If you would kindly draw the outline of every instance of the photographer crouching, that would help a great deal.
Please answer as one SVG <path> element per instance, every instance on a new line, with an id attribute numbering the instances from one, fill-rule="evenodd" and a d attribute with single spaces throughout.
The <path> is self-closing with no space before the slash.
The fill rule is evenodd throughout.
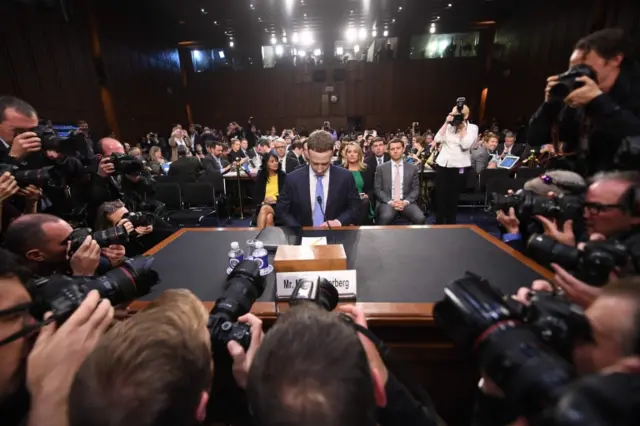
<path id="1" fill-rule="evenodd" d="M 621 29 L 603 29 L 578 41 L 570 58 L 570 69 L 564 74 L 549 77 L 545 91 L 545 101 L 531 118 L 527 142 L 533 146 L 541 146 L 552 142 L 562 155 L 564 166 L 585 176 L 601 171 L 619 168 L 629 162 L 623 159 L 631 153 L 619 152 L 624 138 L 640 135 L 640 65 L 629 57 L 628 44 Z"/>

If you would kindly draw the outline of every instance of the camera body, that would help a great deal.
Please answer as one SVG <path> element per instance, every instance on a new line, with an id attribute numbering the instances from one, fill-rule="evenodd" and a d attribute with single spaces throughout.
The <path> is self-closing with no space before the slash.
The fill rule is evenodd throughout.
<path id="1" fill-rule="evenodd" d="M 265 280 L 260 274 L 259 266 L 253 260 L 244 260 L 237 265 L 229 275 L 225 289 L 212 310 L 208 322 L 214 356 L 224 359 L 223 354 L 227 353 L 227 344 L 233 340 L 239 343 L 246 351 L 251 343 L 250 325 L 236 322 L 239 317 L 249 312 L 254 302 L 261 296 L 265 288 Z"/>
<path id="2" fill-rule="evenodd" d="M 577 78 L 585 76 L 590 78 L 595 81 L 597 81 L 597 74 L 592 68 L 584 64 L 579 64 L 569 68 L 567 71 L 557 76 L 558 80 L 557 84 L 550 89 L 549 94 L 552 100 L 557 101 L 562 101 L 573 91 L 581 87 L 585 84 L 576 80 Z"/>
<path id="3" fill-rule="evenodd" d="M 314 303 L 328 311 L 333 311 L 337 305 L 339 300 L 339 294 L 336 288 L 326 279 L 319 276 L 312 277 L 304 277 L 296 281 L 296 285 L 293 291 L 289 303 L 291 307 L 305 301 Z"/>
<path id="4" fill-rule="evenodd" d="M 461 97 L 457 98 L 456 103 L 457 114 L 454 114 L 451 125 L 452 124 L 455 128 L 463 123 L 465 119 L 463 111 L 464 105 L 466 101 L 466 97 Z"/>
<path id="5" fill-rule="evenodd" d="M 555 219 L 562 222 L 571 219 L 575 219 L 581 217 L 583 213 L 584 200 L 582 195 L 562 195 L 553 198 L 536 194 L 531 191 L 520 190 L 515 193 L 505 195 L 496 193 L 492 193 L 491 208 L 492 211 L 497 212 L 501 210 L 507 215 L 510 208 L 514 208 L 516 215 L 521 221 L 525 221 L 537 215 Z"/>
<path id="6" fill-rule="evenodd" d="M 44 187 L 49 186 L 56 187 L 60 187 L 64 186 L 65 178 L 61 166 L 48 166 L 38 169 L 31 169 L 25 170 L 15 165 L 7 164 L 0 164 L 0 174 L 7 172 L 11 173 L 14 177 L 18 186 L 25 187 L 29 185 L 33 185 L 39 187 Z"/>
<path id="7" fill-rule="evenodd" d="M 154 214 L 146 212 L 126 212 L 122 217 L 122 219 L 126 219 L 130 221 L 135 227 L 145 227 L 154 225 L 155 221 L 155 217 Z"/>
<path id="8" fill-rule="evenodd" d="M 69 235 L 68 240 L 70 243 L 70 247 L 69 252 L 71 257 L 84 242 L 87 236 L 91 236 L 93 240 L 97 242 L 100 247 L 107 247 L 111 245 L 121 245 L 129 242 L 129 237 L 128 233 L 124 227 L 120 225 L 101 231 L 92 232 L 91 228 L 77 228 Z"/>
<path id="9" fill-rule="evenodd" d="M 84 300 L 91 290 L 97 290 L 102 298 L 110 300 L 113 306 L 129 302 L 150 292 L 152 288 L 160 282 L 158 273 L 150 267 L 155 259 L 151 257 L 139 256 L 132 259 L 126 259 L 122 265 L 97 278 L 81 277 L 72 277 L 64 275 L 54 275 L 50 277 L 33 279 L 27 286 L 33 298 L 33 304 L 32 313 L 35 318 L 42 318 L 47 311 L 52 311 L 54 318 L 60 324 L 70 317 Z"/>
<path id="10" fill-rule="evenodd" d="M 109 157 L 114 166 L 116 175 L 117 174 L 139 175 L 143 171 L 144 165 L 140 160 L 132 156 L 118 153 L 114 153 Z"/>
<path id="11" fill-rule="evenodd" d="M 552 261 L 571 271 L 575 277 L 590 285 L 599 287 L 607 283 L 611 272 L 617 267 L 624 267 L 628 262 L 629 254 L 625 245 L 615 241 L 591 241 L 586 243 L 582 251 L 574 247 L 562 244 L 544 235 L 533 235 L 528 242 L 528 248 L 533 258 L 548 263 Z"/>

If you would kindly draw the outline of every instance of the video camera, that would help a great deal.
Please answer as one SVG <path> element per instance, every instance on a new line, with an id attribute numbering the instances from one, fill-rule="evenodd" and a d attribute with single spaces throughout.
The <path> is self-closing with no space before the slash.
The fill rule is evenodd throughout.
<path id="1" fill-rule="evenodd" d="M 127 219 L 132 223 L 134 227 L 143 227 L 150 226 L 154 225 L 155 221 L 155 215 L 151 213 L 145 212 L 126 212 L 122 217 L 122 219 Z"/>
<path id="2" fill-rule="evenodd" d="M 114 153 L 108 157 L 114 165 L 115 171 L 116 174 L 120 174 L 137 175 L 141 174 L 144 168 L 144 163 L 137 158 L 129 155 L 118 153 Z"/>
<path id="3" fill-rule="evenodd" d="M 492 286 L 489 282 L 468 271 L 463 278 L 454 281 L 446 286 L 444 299 L 436 303 L 434 310 L 435 321 L 452 339 L 458 346 L 475 354 L 481 370 L 503 391 L 510 402 L 529 419 L 535 419 L 553 409 L 563 392 L 563 388 L 574 380 L 575 375 L 573 367 L 568 361 L 576 342 L 592 340 L 591 327 L 581 308 L 552 293 L 534 293 L 528 306 L 517 303 Z"/>
<path id="4" fill-rule="evenodd" d="M 534 235 L 529 239 L 528 248 L 531 257 L 541 262 L 547 263 L 554 262 L 567 269 L 578 279 L 590 285 L 599 287 L 607 283 L 611 272 L 618 267 L 624 267 L 629 259 L 629 254 L 626 246 L 615 241 L 591 241 L 586 243 L 582 251 L 574 247 L 560 243 L 555 240 L 544 235 Z"/>
<path id="5" fill-rule="evenodd" d="M 456 127 L 463 123 L 465 119 L 465 117 L 463 111 L 464 106 L 466 101 L 466 97 L 461 97 L 457 98 L 456 103 L 457 114 L 454 115 L 452 121 L 452 126 Z"/>
<path id="6" fill-rule="evenodd" d="M 111 245 L 121 245 L 129 242 L 129 235 L 124 226 L 120 225 L 100 231 L 92 232 L 91 228 L 80 228 L 73 230 L 66 240 L 71 242 L 70 243 L 69 255 L 72 256 L 84 242 L 88 236 L 97 242 L 100 247 L 108 247 Z"/>
<path id="7" fill-rule="evenodd" d="M 569 68 L 567 71 L 557 76 L 558 80 L 557 84 L 552 87 L 549 92 L 550 98 L 555 101 L 562 101 L 573 91 L 585 85 L 575 79 L 585 76 L 590 78 L 595 81 L 597 81 L 597 76 L 595 71 L 589 66 L 583 64 L 579 64 Z"/>
<path id="8" fill-rule="evenodd" d="M 244 260 L 237 265 L 229 275 L 223 294 L 216 301 L 215 305 L 210 314 L 208 322 L 214 356 L 219 357 L 227 352 L 227 344 L 232 340 L 238 342 L 246 351 L 249 347 L 251 338 L 249 325 L 236 322 L 239 317 L 249 312 L 253 304 L 262 294 L 265 288 L 265 280 L 260 274 L 259 264 L 251 260 Z"/>
<path id="9" fill-rule="evenodd" d="M 109 300 L 114 307 L 150 293 L 151 289 L 160 282 L 158 273 L 150 267 L 155 259 L 151 257 L 139 256 L 132 259 L 126 259 L 120 266 L 97 278 L 79 277 L 72 277 L 64 275 L 59 275 L 31 280 L 27 286 L 33 298 L 32 313 L 35 318 L 43 318 L 45 312 L 52 311 L 53 317 L 58 324 L 62 323 L 72 315 L 86 297 L 91 290 L 97 290 L 102 298 Z"/>
<path id="10" fill-rule="evenodd" d="M 339 299 L 339 294 L 337 290 L 327 279 L 318 276 L 311 278 L 304 278 L 297 280 L 296 285 L 292 293 L 289 305 L 294 306 L 305 301 L 312 302 L 328 311 L 333 311 L 337 306 Z"/>
<path id="11" fill-rule="evenodd" d="M 520 221 L 525 221 L 537 215 L 555 219 L 562 222 L 571 219 L 582 217 L 584 209 L 584 200 L 582 195 L 561 195 L 557 197 L 551 197 L 539 195 L 531 191 L 520 190 L 515 193 L 506 195 L 493 193 L 490 205 L 491 210 L 494 212 L 502 211 L 507 215 L 510 208 L 514 208 L 516 215 Z"/>

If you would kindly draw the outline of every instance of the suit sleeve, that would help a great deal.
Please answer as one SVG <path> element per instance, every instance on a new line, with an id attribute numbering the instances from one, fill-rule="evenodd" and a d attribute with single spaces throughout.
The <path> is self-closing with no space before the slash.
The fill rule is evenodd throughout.
<path id="1" fill-rule="evenodd" d="M 359 225 L 358 220 L 360 213 L 360 197 L 357 190 L 354 179 L 350 176 L 346 176 L 345 180 L 345 184 L 347 199 L 347 209 L 340 214 L 336 219 L 344 226 L 354 224 Z"/>
<path id="2" fill-rule="evenodd" d="M 387 204 L 391 199 L 390 195 L 386 194 L 383 188 L 383 184 L 382 167 L 378 167 L 375 175 L 374 190 L 377 201 Z"/>
<path id="3" fill-rule="evenodd" d="M 300 224 L 291 213 L 292 203 L 292 196 L 294 196 L 294 190 L 290 179 L 286 179 L 284 183 L 282 193 L 279 194 L 275 209 L 277 220 L 285 226 L 297 227 L 301 226 Z"/>
<path id="4" fill-rule="evenodd" d="M 602 94 L 590 102 L 586 108 L 587 115 L 592 118 L 595 127 L 603 129 L 615 139 L 620 140 L 626 137 L 640 134 L 640 117 L 629 110 L 621 107 L 611 98 L 609 94 Z"/>
<path id="5" fill-rule="evenodd" d="M 404 201 L 407 201 L 412 204 L 417 202 L 418 197 L 420 188 L 419 187 L 419 173 L 416 167 L 412 167 L 411 184 L 411 190 L 408 195 L 404 197 Z"/>
<path id="6" fill-rule="evenodd" d="M 475 170 L 477 174 L 479 174 L 487 167 L 489 160 L 489 153 L 485 148 L 481 154 L 476 157 L 475 158 Z"/>

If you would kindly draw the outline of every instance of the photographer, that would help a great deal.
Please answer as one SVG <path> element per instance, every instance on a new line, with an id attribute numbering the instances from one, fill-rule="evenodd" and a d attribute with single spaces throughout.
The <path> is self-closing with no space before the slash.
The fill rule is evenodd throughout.
<path id="1" fill-rule="evenodd" d="M 441 142 L 441 149 L 436 161 L 437 165 L 435 182 L 436 190 L 436 224 L 456 224 L 456 218 L 458 198 L 464 186 L 466 172 L 471 166 L 471 156 L 470 149 L 478 136 L 478 127 L 468 121 L 470 112 L 469 107 L 464 104 L 465 98 L 459 98 L 456 104 L 435 137 L 435 143 Z"/>
<path id="2" fill-rule="evenodd" d="M 140 216 L 140 221 L 146 221 L 145 223 L 135 227 L 132 233 L 130 242 L 125 245 L 127 256 L 132 257 L 142 254 L 160 242 L 153 234 L 153 216 L 145 213 L 133 213 Z M 130 212 L 121 200 L 117 200 L 104 203 L 99 207 L 94 228 L 96 231 L 103 230 L 125 223 L 129 218 Z"/>
<path id="3" fill-rule="evenodd" d="M 67 398 L 75 373 L 87 355 L 93 348 L 113 319 L 114 311 L 108 300 L 101 300 L 97 292 L 92 292 L 64 324 L 59 327 L 54 323 L 44 326 L 37 337 L 32 334 L 38 327 L 37 321 L 30 314 L 32 299 L 25 286 L 32 275 L 21 264 L 18 257 L 0 248 L 0 416 L 3 425 L 9 426 L 26 424 L 30 426 L 46 425 L 51 426 L 65 426 L 67 422 Z"/>
<path id="4" fill-rule="evenodd" d="M 531 118 L 527 142 L 533 146 L 541 146 L 552 142 L 557 146 L 561 140 L 564 146 L 560 147 L 562 154 L 575 154 L 574 171 L 586 176 L 601 170 L 610 170 L 614 168 L 614 159 L 623 138 L 640 134 L 640 65 L 628 57 L 627 44 L 622 29 L 603 29 L 578 41 L 569 61 L 573 77 L 552 76 L 548 78 L 545 93 L 545 101 Z M 567 95 L 561 90 L 566 88 L 572 91 Z M 587 66 L 592 70 L 577 68 L 579 66 Z M 596 75 L 591 77 L 587 74 L 592 72 Z M 551 137 L 556 132 L 557 138 Z"/>
<path id="5" fill-rule="evenodd" d="M 21 130 L 32 129 L 38 125 L 38 117 L 34 108 L 24 101 L 14 97 L 8 96 L 0 96 L 0 163 L 15 164 L 19 164 L 29 153 L 41 151 L 41 141 L 35 132 Z"/>
<path id="6" fill-rule="evenodd" d="M 44 214 L 28 214 L 20 217 L 10 224 L 4 235 L 4 246 L 9 250 L 27 261 L 28 265 L 33 273 L 40 276 L 46 277 L 56 273 L 81 276 L 92 276 L 105 272 L 122 263 L 125 255 L 125 248 L 120 245 L 113 245 L 101 249 L 97 242 L 89 236 L 69 258 L 69 250 L 70 244 L 69 237 L 73 229 L 68 223 L 57 217 Z M 129 223 L 123 225 L 130 231 L 134 230 L 133 226 Z"/>

